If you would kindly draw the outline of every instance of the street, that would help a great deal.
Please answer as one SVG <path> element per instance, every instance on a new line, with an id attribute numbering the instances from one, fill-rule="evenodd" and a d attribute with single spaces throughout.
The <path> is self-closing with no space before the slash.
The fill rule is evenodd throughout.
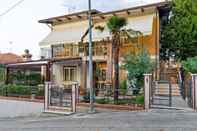
<path id="1" fill-rule="evenodd" d="M 67 116 L 47 114 L 43 114 L 40 116 L 19 118 L 5 119 L 0 119 L 0 131 L 197 131 L 197 113 L 190 111 L 168 110 L 157 110 L 155 109 L 147 112 L 107 112 L 91 114 L 83 113 L 78 113 L 73 115 Z"/>

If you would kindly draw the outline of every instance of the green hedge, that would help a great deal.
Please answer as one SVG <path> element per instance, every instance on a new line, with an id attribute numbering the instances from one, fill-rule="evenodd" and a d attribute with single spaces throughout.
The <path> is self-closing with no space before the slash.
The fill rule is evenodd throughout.
<path id="1" fill-rule="evenodd" d="M 5 74 L 5 69 L 4 65 L 1 65 L 0 63 L 0 82 L 3 83 L 4 82 Z"/>
<path id="2" fill-rule="evenodd" d="M 34 86 L 35 87 L 30 86 L 18 85 L 0 85 L 0 95 L 3 96 L 7 96 L 5 95 L 12 96 L 22 96 L 22 95 L 26 96 L 30 96 L 31 94 L 35 94 L 37 96 L 44 96 L 44 87 L 40 87 Z"/>
<path id="3" fill-rule="evenodd" d="M 197 55 L 196 57 L 190 58 L 189 58 L 185 61 L 182 62 L 183 66 L 183 67 L 187 72 L 196 73 L 197 73 Z"/>

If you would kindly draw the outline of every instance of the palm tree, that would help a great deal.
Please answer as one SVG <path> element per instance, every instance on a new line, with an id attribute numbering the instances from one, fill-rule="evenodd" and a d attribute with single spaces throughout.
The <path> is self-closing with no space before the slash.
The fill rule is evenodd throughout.
<path id="1" fill-rule="evenodd" d="M 111 35 L 112 47 L 112 55 L 113 65 L 112 70 L 114 71 L 113 76 L 112 85 L 114 88 L 114 100 L 118 100 L 119 94 L 119 51 L 122 44 L 121 40 L 122 38 L 126 38 L 129 40 L 131 40 L 131 43 L 136 43 L 132 41 L 134 37 L 135 38 L 139 38 L 139 36 L 143 36 L 143 35 L 140 31 L 136 31 L 132 29 L 124 29 L 124 28 L 127 24 L 127 19 L 123 18 L 124 17 L 112 16 L 107 22 L 107 27 L 109 30 Z M 102 32 L 106 29 L 104 28 L 106 27 L 98 26 L 94 28 L 99 31 Z M 87 36 L 89 30 L 88 29 L 82 37 L 80 43 L 83 43 L 83 39 Z M 139 43 L 136 44 L 137 48 L 139 49 L 142 47 L 139 47 Z M 93 25 L 92 27 L 94 27 Z"/>
<path id="2" fill-rule="evenodd" d="M 111 34 L 112 44 L 112 55 L 113 65 L 112 69 L 114 73 L 113 72 L 113 77 L 112 84 L 114 88 L 114 100 L 118 100 L 119 94 L 119 53 L 120 47 L 122 43 L 121 42 L 121 38 L 123 37 L 127 37 L 127 39 L 131 40 L 135 37 L 142 36 L 142 33 L 138 31 L 135 31 L 131 29 L 123 29 L 127 24 L 127 20 L 125 18 L 116 16 L 112 16 L 107 22 L 107 26 Z"/>
<path id="3" fill-rule="evenodd" d="M 114 100 L 118 100 L 119 93 L 118 89 L 119 91 L 119 51 L 120 47 L 119 49 L 121 42 L 120 44 L 121 31 L 122 27 L 126 26 L 127 24 L 127 20 L 124 18 L 119 17 L 115 16 L 114 16 L 110 18 L 107 23 L 107 26 L 110 31 L 112 40 L 112 54 L 113 68 L 112 66 L 113 72 L 113 77 L 112 84 L 114 88 Z"/>

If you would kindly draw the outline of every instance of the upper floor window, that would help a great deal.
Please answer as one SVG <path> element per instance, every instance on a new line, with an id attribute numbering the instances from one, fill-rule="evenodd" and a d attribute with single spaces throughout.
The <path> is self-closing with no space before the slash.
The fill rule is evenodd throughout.
<path id="1" fill-rule="evenodd" d="M 40 53 L 41 58 L 42 58 L 46 59 L 51 58 L 51 48 L 49 47 L 45 47 L 47 48 L 41 48 Z"/>

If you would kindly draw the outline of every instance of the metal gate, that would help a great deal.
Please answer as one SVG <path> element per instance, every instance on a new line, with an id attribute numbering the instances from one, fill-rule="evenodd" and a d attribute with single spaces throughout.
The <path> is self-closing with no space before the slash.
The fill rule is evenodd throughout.
<path id="1" fill-rule="evenodd" d="M 48 82 L 45 86 L 45 112 L 66 112 L 76 112 L 76 102 L 77 94 L 78 84 L 65 85 L 61 87 L 62 86 L 55 85 Z"/>
<path id="2" fill-rule="evenodd" d="M 172 90 L 171 83 L 168 81 L 153 81 L 151 87 L 150 94 L 151 92 L 150 99 L 150 103 L 151 107 L 159 106 L 163 106 L 170 107 L 172 106 Z"/>

